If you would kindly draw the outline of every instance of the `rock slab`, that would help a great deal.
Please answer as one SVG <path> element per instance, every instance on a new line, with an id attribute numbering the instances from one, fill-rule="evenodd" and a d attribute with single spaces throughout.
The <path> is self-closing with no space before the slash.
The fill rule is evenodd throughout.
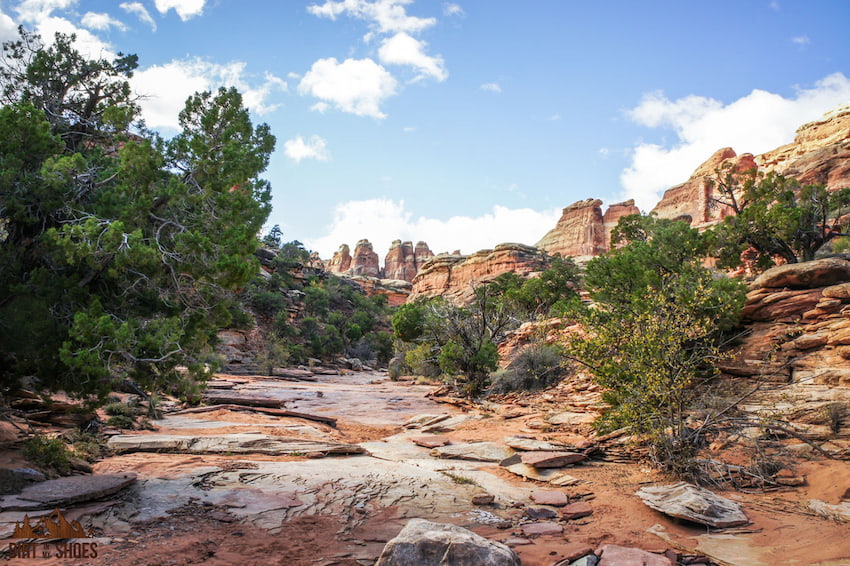
<path id="1" fill-rule="evenodd" d="M 582 453 L 538 451 L 529 451 L 521 453 L 521 463 L 530 465 L 536 468 L 558 468 L 574 464 L 587 458 Z"/>
<path id="2" fill-rule="evenodd" d="M 111 437 L 107 443 L 108 447 L 119 453 L 138 452 L 160 452 L 210 454 L 230 453 L 237 454 L 255 453 L 273 455 L 317 453 L 328 454 L 356 454 L 365 453 L 365 448 L 355 445 L 325 441 L 315 441 L 292 437 L 274 436 L 251 433 L 242 434 L 225 434 L 213 437 L 201 437 L 186 435 L 120 435 Z"/>
<path id="3" fill-rule="evenodd" d="M 666 557 L 638 549 L 619 546 L 620 545 L 607 544 L 600 548 L 599 553 L 601 556 L 597 566 L 674 566 L 672 562 Z"/>
<path id="4" fill-rule="evenodd" d="M 521 566 L 520 559 L 508 546 L 484 538 L 458 526 L 431 522 L 421 519 L 411 519 L 397 537 L 387 542 L 375 566 Z"/>
<path id="5" fill-rule="evenodd" d="M 717 528 L 724 528 L 738 526 L 750 523 L 739 504 L 719 496 L 705 489 L 683 482 L 673 484 L 664 486 L 645 487 L 636 492 L 646 505 L 669 516 Z"/>
<path id="6" fill-rule="evenodd" d="M 65 507 L 82 502 L 96 500 L 115 494 L 136 481 L 136 475 L 132 473 L 108 474 L 69 476 L 37 483 L 27 486 L 16 496 L 0 499 L 0 510 L 6 511 L 15 510 L 20 507 L 24 510 L 37 509 L 47 509 L 58 506 Z"/>
<path id="7" fill-rule="evenodd" d="M 497 444 L 486 442 L 473 442 L 475 443 L 458 444 L 454 444 L 436 448 L 432 450 L 430 454 L 435 457 L 442 458 L 457 459 L 490 462 L 499 462 L 511 456 L 510 451 Z"/>

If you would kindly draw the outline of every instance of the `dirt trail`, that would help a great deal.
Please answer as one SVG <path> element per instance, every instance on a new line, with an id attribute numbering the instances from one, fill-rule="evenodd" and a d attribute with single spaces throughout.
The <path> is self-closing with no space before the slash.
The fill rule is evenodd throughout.
<path id="1" fill-rule="evenodd" d="M 850 563 L 850 542 L 846 526 L 813 516 L 806 511 L 809 497 L 835 503 L 850 485 L 850 470 L 845 462 L 815 460 L 800 462 L 797 472 L 809 479 L 806 486 L 769 493 L 723 493 L 741 502 L 752 524 L 742 529 L 710 534 L 704 528 L 675 522 L 645 506 L 633 493 L 642 486 L 670 481 L 640 464 L 590 460 L 563 470 L 575 479 L 575 485 L 560 487 L 524 480 L 491 461 L 434 458 L 412 439 L 424 436 L 457 445 L 491 443 L 504 450 L 505 439 L 514 435 L 569 444 L 591 443 L 591 433 L 582 412 L 593 412 L 592 397 L 566 398 L 563 391 L 525 397 L 520 401 L 469 411 L 425 397 L 434 387 L 386 380 L 381 374 L 358 373 L 342 376 L 321 376 L 318 382 L 295 382 L 264 378 L 239 378 L 229 393 L 282 400 L 286 409 L 338 418 L 336 427 L 308 420 L 221 409 L 204 413 L 171 415 L 157 422 L 158 431 L 138 431 L 134 435 L 185 435 L 214 439 L 244 433 L 361 445 L 369 454 L 327 457 L 316 454 L 239 454 L 131 453 L 114 455 L 95 465 L 96 473 L 135 472 L 140 480 L 113 505 L 78 514 L 102 535 L 97 557 L 67 561 L 14 559 L 9 563 L 167 565 L 200 564 L 371 565 L 386 541 L 395 536 L 411 516 L 458 524 L 495 540 L 511 542 L 525 566 L 550 566 L 584 548 L 613 543 L 661 552 L 676 545 L 708 553 L 731 564 L 752 566 L 781 564 L 833 566 Z M 528 518 L 529 507 L 556 514 L 558 509 L 532 503 L 532 492 L 558 490 L 592 508 L 592 515 L 572 520 Z M 430 434 L 402 426 L 415 415 L 447 415 Z M 525 536 L 523 525 L 557 520 L 564 530 L 558 535 Z M 567 407 L 569 425 L 549 425 L 546 419 Z M 491 505 L 473 505 L 472 498 L 487 492 L 495 498 Z"/>

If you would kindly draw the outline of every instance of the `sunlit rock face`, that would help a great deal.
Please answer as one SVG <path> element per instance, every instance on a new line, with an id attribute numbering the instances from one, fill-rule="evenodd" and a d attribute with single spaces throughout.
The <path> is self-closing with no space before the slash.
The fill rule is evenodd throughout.
<path id="1" fill-rule="evenodd" d="M 476 286 L 489 282 L 504 273 L 512 272 L 524 277 L 530 276 L 547 268 L 547 257 L 536 247 L 513 243 L 498 244 L 494 249 L 485 249 L 470 255 L 446 254 L 437 255 L 424 264 L 414 279 L 409 301 L 419 296 L 443 296 L 451 300 L 462 303 L 470 299 Z"/>
<path id="2" fill-rule="evenodd" d="M 346 244 L 342 244 L 337 252 L 336 251 L 327 264 L 327 270 L 333 273 L 339 274 L 348 272 L 351 267 L 352 258 L 350 252 L 350 247 Z"/>
<path id="3" fill-rule="evenodd" d="M 551 230 L 537 243 L 536 247 L 551 255 L 571 256 L 580 259 L 594 257 L 603 253 L 607 250 L 607 240 L 602 209 L 602 201 L 597 199 L 588 199 L 574 203 L 563 209 L 562 214 L 555 227 Z"/>
<path id="4" fill-rule="evenodd" d="M 385 258 L 384 267 L 384 274 L 387 279 L 412 282 L 417 273 L 423 264 L 434 255 L 426 243 L 421 241 L 416 244 L 415 249 L 411 241 L 394 240 Z"/>
<path id="5" fill-rule="evenodd" d="M 371 277 L 380 277 L 380 267 L 378 254 L 374 252 L 372 244 L 368 240 L 364 239 L 357 242 L 351 264 L 351 274 L 356 276 L 359 275 Z"/>

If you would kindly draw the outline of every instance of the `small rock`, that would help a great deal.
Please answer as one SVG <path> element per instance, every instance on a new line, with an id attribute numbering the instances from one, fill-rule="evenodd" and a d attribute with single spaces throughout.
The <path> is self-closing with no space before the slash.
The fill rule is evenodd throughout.
<path id="1" fill-rule="evenodd" d="M 557 517 L 557 513 L 552 509 L 544 507 L 526 507 L 524 512 L 526 516 L 533 520 L 540 519 L 554 519 Z"/>
<path id="2" fill-rule="evenodd" d="M 521 546 L 526 545 L 533 544 L 531 540 L 524 538 L 516 537 L 512 537 L 503 541 L 503 545 L 504 544 L 510 547 Z"/>
<path id="3" fill-rule="evenodd" d="M 565 506 L 569 503 L 569 499 L 567 495 L 560 491 L 551 490 L 547 491 L 536 491 L 531 493 L 530 497 L 533 502 L 542 505 L 548 505 L 557 507 L 561 507 Z"/>
<path id="4" fill-rule="evenodd" d="M 638 549 L 619 546 L 611 544 L 603 545 L 599 550 L 600 558 L 597 566 L 675 566 L 666 556 L 662 556 Z"/>
<path id="5" fill-rule="evenodd" d="M 515 436 L 505 438 L 505 445 L 516 450 L 527 451 L 546 451 L 551 452 L 566 451 L 574 448 L 570 445 Z"/>
<path id="6" fill-rule="evenodd" d="M 571 412 L 563 412 L 547 418 L 546 420 L 549 424 L 556 425 L 571 425 L 573 426 L 591 424 L 598 418 L 594 415 L 589 413 Z"/>
<path id="7" fill-rule="evenodd" d="M 448 438 L 437 435 L 430 435 L 424 436 L 411 437 L 410 440 L 416 445 L 431 449 L 448 445 L 450 442 Z"/>
<path id="8" fill-rule="evenodd" d="M 575 502 L 564 507 L 561 511 L 561 516 L 565 519 L 570 520 L 574 520 L 586 517 L 592 515 L 593 511 L 591 507 L 586 502 Z"/>
<path id="9" fill-rule="evenodd" d="M 231 523 L 235 521 L 235 518 L 231 515 L 222 511 L 215 511 L 209 515 L 211 519 L 221 522 L 226 523 Z"/>
<path id="10" fill-rule="evenodd" d="M 30 468 L 16 468 L 12 470 L 15 475 L 27 481 L 34 482 L 42 482 L 47 480 L 46 476 L 41 472 L 37 470 Z"/>
<path id="11" fill-rule="evenodd" d="M 831 520 L 843 522 L 850 522 L 850 501 L 843 501 L 837 505 L 832 505 L 820 500 L 813 499 L 809 501 L 809 507 L 811 510 L 819 515 Z"/>
<path id="12" fill-rule="evenodd" d="M 494 502 L 495 498 L 492 494 L 486 493 L 480 493 L 472 496 L 471 502 L 475 505 L 490 505 Z"/>
<path id="13" fill-rule="evenodd" d="M 552 522 L 542 522 L 540 523 L 531 523 L 522 526 L 522 531 L 525 536 L 530 537 L 548 535 L 555 535 L 563 533 L 563 528 L 560 524 Z"/>
<path id="14" fill-rule="evenodd" d="M 538 468 L 559 468 L 579 462 L 587 458 L 582 453 L 560 452 L 552 452 L 532 451 L 530 452 L 524 452 L 520 455 L 522 463 Z"/>

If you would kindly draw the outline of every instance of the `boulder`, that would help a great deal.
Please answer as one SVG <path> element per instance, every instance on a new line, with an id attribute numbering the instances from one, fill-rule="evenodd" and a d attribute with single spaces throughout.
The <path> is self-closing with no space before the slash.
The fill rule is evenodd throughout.
<path id="1" fill-rule="evenodd" d="M 717 528 L 722 528 L 738 526 L 750 523 L 739 504 L 719 496 L 703 488 L 682 482 L 669 485 L 640 488 L 636 493 L 646 505 L 669 516 Z"/>
<path id="2" fill-rule="evenodd" d="M 813 499 L 809 501 L 809 507 L 812 511 L 821 516 L 834 521 L 845 522 L 850 522 L 850 501 L 843 501 L 836 505 L 832 505 L 820 500 Z"/>
<path id="3" fill-rule="evenodd" d="M 599 549 L 600 561 L 596 564 L 599 566 L 675 566 L 667 557 L 638 549 L 625 547 L 612 544 L 606 544 Z"/>
<path id="4" fill-rule="evenodd" d="M 387 542 L 375 566 L 520 566 L 520 559 L 508 546 L 482 537 L 463 528 L 453 525 L 436 523 L 420 519 L 411 519 L 397 537 Z"/>
<path id="5" fill-rule="evenodd" d="M 825 258 L 812 261 L 788 264 L 774 267 L 761 274 L 751 285 L 751 289 L 772 288 L 809 289 L 832 286 L 850 281 L 850 261 L 837 258 Z"/>

